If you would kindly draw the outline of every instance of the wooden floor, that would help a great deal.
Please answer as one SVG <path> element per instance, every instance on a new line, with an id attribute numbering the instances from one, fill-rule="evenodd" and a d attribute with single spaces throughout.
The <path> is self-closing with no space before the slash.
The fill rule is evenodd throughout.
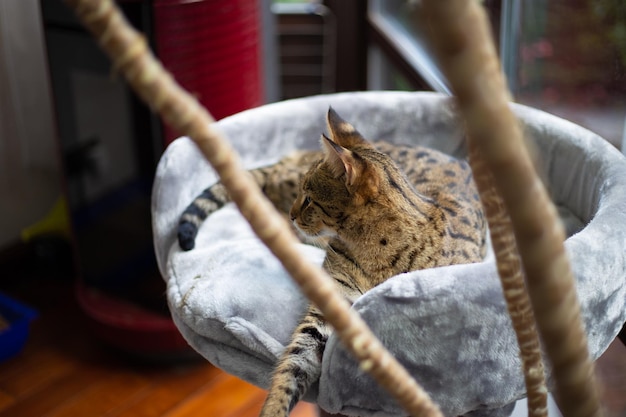
<path id="1" fill-rule="evenodd" d="M 40 316 L 32 325 L 32 335 L 24 351 L 18 356 L 0 365 L 0 417 L 162 417 L 212 416 L 217 417 L 257 417 L 265 395 L 264 391 L 222 372 L 201 359 L 188 358 L 170 363 L 143 362 L 110 349 L 103 345 L 90 334 L 73 297 L 70 285 L 49 282 L 36 284 L 41 286 L 18 296 L 38 309 Z M 316 407 L 302 402 L 294 412 L 296 417 L 317 417 Z"/>
<path id="2" fill-rule="evenodd" d="M 602 401 L 605 408 L 605 417 L 626 417 L 626 347 L 620 340 L 615 340 L 604 353 L 596 362 L 596 374 L 602 397 Z"/>
<path id="3" fill-rule="evenodd" d="M 114 351 L 104 346 L 90 334 L 72 295 L 71 285 L 50 281 L 29 283 L 18 290 L 18 297 L 38 309 L 40 316 L 32 325 L 32 335 L 24 351 L 18 356 L 0 365 L 0 417 L 155 417 L 160 416 L 175 417 L 200 416 L 223 417 L 250 417 L 257 416 L 265 395 L 263 391 L 222 372 L 202 360 L 187 360 L 169 364 L 140 361 Z M 626 416 L 626 348 L 617 340 L 597 363 L 597 373 L 601 384 L 608 417 Z M 309 404 L 301 403 L 292 415 L 296 417 L 317 417 L 316 408 Z"/>

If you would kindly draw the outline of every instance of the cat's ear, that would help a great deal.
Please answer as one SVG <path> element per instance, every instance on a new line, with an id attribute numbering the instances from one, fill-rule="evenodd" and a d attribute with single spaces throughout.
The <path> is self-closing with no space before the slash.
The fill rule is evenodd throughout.
<path id="1" fill-rule="evenodd" d="M 358 155 L 334 142 L 334 141 L 323 134 L 321 140 L 324 150 L 326 163 L 328 164 L 334 176 L 337 178 L 344 174 L 346 179 L 346 185 L 351 189 L 358 181 L 358 180 L 363 174 L 365 167 L 365 163 Z"/>
<path id="2" fill-rule="evenodd" d="M 332 140 L 340 146 L 349 148 L 359 144 L 368 143 L 353 126 L 340 117 L 332 107 L 329 107 L 327 115 L 327 121 Z"/>

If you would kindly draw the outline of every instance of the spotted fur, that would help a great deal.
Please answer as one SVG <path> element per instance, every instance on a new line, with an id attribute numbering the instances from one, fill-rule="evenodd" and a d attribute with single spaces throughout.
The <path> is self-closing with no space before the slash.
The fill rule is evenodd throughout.
<path id="1" fill-rule="evenodd" d="M 335 280 L 344 297 L 351 303 L 365 292 L 395 275 L 419 269 L 480 261 L 485 253 L 485 220 L 469 166 L 466 162 L 428 148 L 393 145 L 385 142 L 370 143 L 330 108 L 327 118 L 330 136 L 321 135 L 322 151 L 297 152 L 271 166 L 250 171 L 254 178 L 278 209 L 289 215 L 295 228 L 304 236 L 323 243 L 327 253 L 322 266 Z M 320 311 L 311 304 L 295 331 L 276 367 L 261 415 L 265 417 L 285 417 L 320 375 L 322 354 L 331 330 Z M 179 227 L 179 242 L 182 249 L 191 249 L 199 226 L 206 216 L 226 203 L 229 198 L 219 183 L 204 191 L 183 213 Z"/>

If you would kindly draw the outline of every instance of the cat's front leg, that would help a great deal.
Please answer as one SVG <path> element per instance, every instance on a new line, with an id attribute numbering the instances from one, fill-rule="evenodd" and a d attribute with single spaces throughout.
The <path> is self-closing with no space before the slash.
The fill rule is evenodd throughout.
<path id="1" fill-rule="evenodd" d="M 331 332 L 330 328 L 326 323 L 318 309 L 311 306 L 295 331 L 290 342 L 278 363 L 273 375 L 268 395 L 261 412 L 260 417 L 287 417 L 293 408 L 312 384 L 319 379 L 321 371 L 321 362 L 326 342 Z"/>

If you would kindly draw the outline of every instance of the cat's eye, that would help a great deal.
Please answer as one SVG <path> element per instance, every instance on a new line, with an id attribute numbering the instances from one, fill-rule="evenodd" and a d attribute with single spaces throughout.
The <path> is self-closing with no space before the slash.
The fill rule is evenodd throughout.
<path id="1" fill-rule="evenodd" d="M 311 203 L 311 198 L 308 196 L 306 196 L 303 201 L 301 208 L 301 212 L 302 211 L 308 207 Z"/>

